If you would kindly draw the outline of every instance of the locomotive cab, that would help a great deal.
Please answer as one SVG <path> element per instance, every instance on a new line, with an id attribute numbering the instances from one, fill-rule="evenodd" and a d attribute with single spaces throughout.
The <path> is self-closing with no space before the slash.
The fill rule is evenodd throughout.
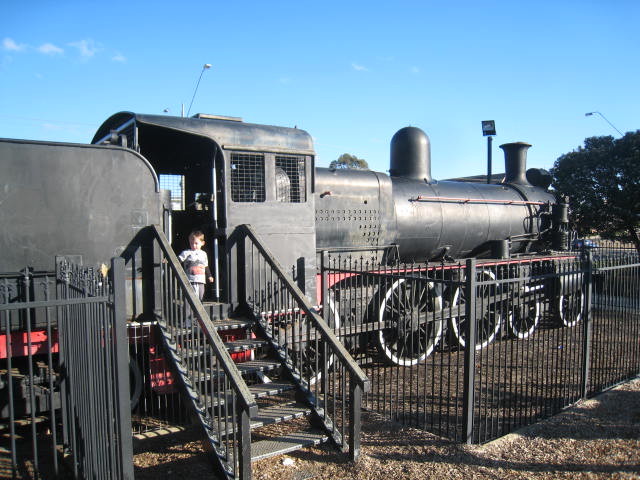
<path id="1" fill-rule="evenodd" d="M 314 151 L 311 138 L 305 131 L 293 128 L 248 124 L 237 118 L 198 114 L 190 118 L 138 114 L 123 112 L 113 116 L 105 122 L 95 135 L 93 143 L 107 143 L 116 140 L 141 153 L 152 165 L 159 177 L 161 187 L 171 191 L 171 212 L 167 212 L 164 229 L 176 252 L 188 247 L 188 233 L 196 228 L 204 232 L 211 271 L 215 278 L 213 288 L 204 295 L 209 298 L 229 303 L 234 307 L 238 305 L 238 286 L 242 272 L 236 266 L 241 238 L 237 231 L 239 226 L 247 224 L 252 226 L 270 251 L 306 295 L 315 302 L 315 238 L 313 192 Z"/>

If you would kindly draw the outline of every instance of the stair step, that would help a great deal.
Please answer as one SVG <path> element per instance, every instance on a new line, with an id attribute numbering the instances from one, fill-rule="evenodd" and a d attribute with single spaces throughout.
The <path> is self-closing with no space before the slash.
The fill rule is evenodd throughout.
<path id="1" fill-rule="evenodd" d="M 236 353 L 243 352 L 268 345 L 268 341 L 257 339 L 244 339 L 240 340 L 235 340 L 223 343 L 229 353 Z M 204 355 L 208 350 L 203 348 L 200 346 L 197 348 L 191 347 L 192 339 L 186 338 L 183 344 L 185 347 L 181 348 L 183 358 L 195 358 Z"/>
<path id="2" fill-rule="evenodd" d="M 251 429 L 259 428 L 264 426 L 283 422 L 306 416 L 311 413 L 311 409 L 305 405 L 297 402 L 292 402 L 284 404 L 276 405 L 259 409 L 258 414 L 251 418 Z"/>
<path id="3" fill-rule="evenodd" d="M 281 365 L 279 361 L 271 360 L 253 360 L 234 364 L 243 376 L 255 373 L 272 371 L 280 367 Z M 217 371 L 212 375 L 211 371 L 200 371 L 190 370 L 188 373 L 191 379 L 198 380 L 201 382 L 211 380 L 212 376 L 216 378 L 221 378 L 224 374 L 223 370 Z"/>
<path id="4" fill-rule="evenodd" d="M 255 461 L 290 452 L 309 446 L 320 444 L 328 440 L 327 436 L 319 432 L 295 432 L 280 437 L 256 442 L 251 444 L 252 461 Z"/>
<path id="5" fill-rule="evenodd" d="M 201 302 L 209 314 L 212 320 L 223 319 L 227 317 L 229 313 L 229 304 L 217 302 L 207 301 Z"/>
<path id="6" fill-rule="evenodd" d="M 277 395 L 294 389 L 295 387 L 293 383 L 287 382 L 273 382 L 261 384 L 251 385 L 248 387 L 250 392 L 254 398 L 261 398 L 273 395 Z M 215 392 L 207 402 L 209 406 L 216 407 L 221 406 L 231 402 L 233 397 L 222 394 L 219 397 Z"/>
<path id="7" fill-rule="evenodd" d="M 252 385 L 248 387 L 254 398 L 259 398 L 272 395 L 276 395 L 284 392 L 292 390 L 295 388 L 294 384 L 287 382 L 270 382 L 272 383 L 267 383 Z"/>
<path id="8" fill-rule="evenodd" d="M 227 330 L 245 328 L 253 326 L 254 322 L 245 318 L 229 318 L 222 320 L 216 320 L 212 322 L 214 326 L 217 330 Z"/>
<path id="9" fill-rule="evenodd" d="M 49 418 L 44 416 L 37 416 L 32 419 L 31 417 L 15 419 L 13 423 L 16 428 L 29 427 L 33 424 L 37 424 L 42 423 L 49 421 Z M 9 423 L 0 424 L 0 431 L 3 431 L 11 429 Z"/>
<path id="10" fill-rule="evenodd" d="M 243 339 L 241 340 L 236 340 L 229 342 L 225 342 L 224 344 L 228 351 L 232 353 L 240 352 L 260 347 L 268 344 L 268 342 L 264 340 L 256 339 Z"/>
<path id="11" fill-rule="evenodd" d="M 275 360 L 270 360 L 254 360 L 238 363 L 237 362 L 236 366 L 242 375 L 260 372 L 266 372 L 275 370 L 281 366 L 280 362 Z"/>
<path id="12" fill-rule="evenodd" d="M 275 405 L 268 407 L 261 407 L 258 413 L 250 419 L 250 426 L 251 430 L 292 420 L 310 415 L 311 409 L 305 405 L 297 402 L 290 402 L 283 404 Z M 231 419 L 227 419 L 227 423 L 233 423 Z M 220 437 L 225 438 L 224 432 Z"/>

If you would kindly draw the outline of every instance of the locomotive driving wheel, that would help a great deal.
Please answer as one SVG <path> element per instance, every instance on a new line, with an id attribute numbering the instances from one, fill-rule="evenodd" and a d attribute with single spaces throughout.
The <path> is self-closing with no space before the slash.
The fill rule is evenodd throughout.
<path id="1" fill-rule="evenodd" d="M 556 320 L 562 325 L 566 327 L 573 327 L 579 323 L 581 319 L 585 304 L 585 295 L 581 288 L 580 290 L 559 295 L 556 304 Z"/>
<path id="2" fill-rule="evenodd" d="M 497 283 L 488 283 L 477 287 L 476 296 L 482 307 L 483 312 L 481 317 L 477 324 L 476 335 L 475 350 L 481 350 L 487 346 L 495 340 L 501 327 L 502 319 L 499 306 L 489 300 L 495 293 L 499 287 Z M 466 325 L 467 319 L 465 313 L 465 308 L 466 298 L 464 285 L 455 289 L 452 300 L 452 306 L 456 306 L 459 312 L 457 316 L 453 316 L 450 320 L 452 335 L 455 341 L 460 347 L 465 348 L 467 344 L 466 333 Z M 483 282 L 490 282 L 496 279 L 495 274 L 490 270 L 482 270 L 478 276 L 478 281 Z M 464 281 L 463 275 L 460 281 Z"/>
<path id="3" fill-rule="evenodd" d="M 508 324 L 510 333 L 516 338 L 525 339 L 532 335 L 539 323 L 541 310 L 540 301 L 536 299 L 527 299 L 518 304 L 514 305 L 513 307 L 509 312 Z"/>
<path id="4" fill-rule="evenodd" d="M 435 315 L 442 310 L 442 298 L 436 293 L 433 282 L 399 279 L 394 282 L 381 299 L 378 309 L 378 317 L 380 324 L 384 326 L 375 337 L 376 346 L 383 359 L 388 363 L 403 366 L 414 366 L 425 360 L 432 353 L 442 337 L 443 331 L 443 323 L 441 315 Z"/>

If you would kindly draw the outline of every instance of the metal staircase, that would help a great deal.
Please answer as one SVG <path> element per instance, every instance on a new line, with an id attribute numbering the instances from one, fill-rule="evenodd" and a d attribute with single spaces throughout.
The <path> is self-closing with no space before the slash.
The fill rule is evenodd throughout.
<path id="1" fill-rule="evenodd" d="M 256 285 L 256 277 L 247 278 L 245 286 L 247 301 L 244 316 L 229 317 L 227 305 L 216 303 L 201 303 L 191 287 L 165 236 L 157 227 L 153 227 L 154 244 L 163 260 L 159 262 L 162 299 L 157 299 L 155 308 L 165 348 L 176 377 L 202 428 L 220 473 L 229 478 L 251 478 L 251 462 L 329 441 L 356 459 L 359 451 L 361 394 L 369 389 L 369 382 L 324 321 L 263 247 L 249 227 L 244 231 L 247 251 L 259 253 L 260 261 L 252 264 L 259 278 L 264 278 L 265 268 L 269 269 L 269 282 Z"/>

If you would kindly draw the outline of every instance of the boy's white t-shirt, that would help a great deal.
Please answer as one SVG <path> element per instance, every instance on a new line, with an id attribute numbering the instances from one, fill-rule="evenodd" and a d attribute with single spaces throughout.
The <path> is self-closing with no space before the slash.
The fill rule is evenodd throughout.
<path id="1" fill-rule="evenodd" d="M 206 284 L 206 277 L 205 272 L 208 265 L 208 258 L 206 252 L 202 250 L 189 250 L 191 249 L 182 251 L 178 257 L 187 275 L 190 283 L 199 283 Z"/>

